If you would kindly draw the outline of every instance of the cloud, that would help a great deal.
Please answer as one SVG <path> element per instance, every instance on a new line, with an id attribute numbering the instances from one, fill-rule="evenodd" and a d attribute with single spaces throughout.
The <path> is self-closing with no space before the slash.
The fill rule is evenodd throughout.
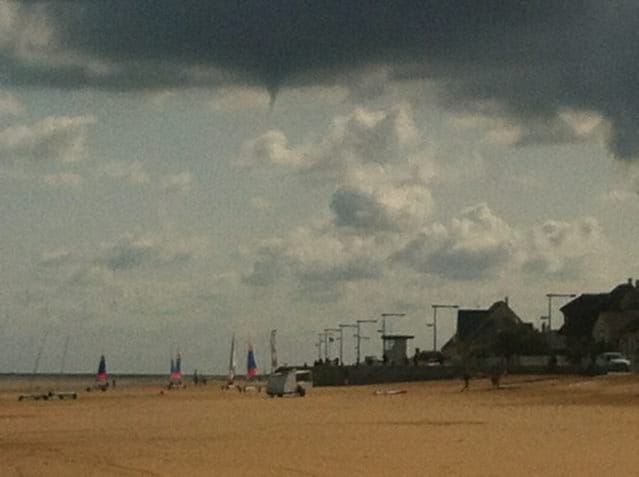
<path id="1" fill-rule="evenodd" d="M 453 109 L 478 100 L 498 101 L 527 127 L 521 138 L 515 129 L 495 139 L 522 142 L 573 140 L 575 135 L 553 131 L 563 110 L 595 112 L 610 124 L 607 146 L 618 159 L 635 159 L 639 150 L 639 99 L 634 80 L 639 74 L 635 59 L 639 42 L 639 6 L 633 2 L 606 2 L 594 1 L 479 4 L 471 0 L 462 0 L 451 4 L 435 0 L 394 3 L 378 2 L 364 8 L 357 2 L 337 0 L 318 2 L 290 2 L 277 6 L 256 0 L 239 4 L 219 2 L 204 5 L 194 0 L 147 0 L 125 3 L 108 0 L 84 3 L 80 9 L 72 2 L 1 2 L 0 59 L 5 85 L 46 85 L 61 88 L 96 88 L 121 90 L 223 86 L 264 88 L 274 95 L 285 86 L 346 84 L 361 98 L 382 93 L 391 81 L 426 78 L 439 83 L 445 103 Z"/>
<path id="2" fill-rule="evenodd" d="M 346 283 L 377 279 L 383 274 L 382 255 L 375 253 L 379 248 L 372 239 L 352 236 L 340 236 L 329 229 L 312 227 L 299 227 L 283 239 L 272 239 L 262 244 L 254 253 L 255 259 L 251 271 L 243 277 L 243 282 L 248 285 L 261 287 L 269 286 L 284 280 L 291 280 L 298 286 L 298 292 L 307 297 L 320 293 L 333 292 L 326 296 L 338 297 L 340 287 Z"/>
<path id="3" fill-rule="evenodd" d="M 0 91 L 0 115 L 4 114 L 16 116 L 22 115 L 25 111 L 24 105 L 19 101 L 16 97 L 9 93 L 4 91 Z"/>
<path id="4" fill-rule="evenodd" d="M 391 256 L 391 262 L 400 263 L 420 273 L 436 275 L 450 280 L 473 280 L 488 277 L 497 273 L 509 263 L 514 254 L 517 234 L 507 223 L 493 213 L 485 203 L 463 210 L 459 218 L 453 218 L 448 226 L 437 223 L 431 225 Z"/>
<path id="5" fill-rule="evenodd" d="M 35 161 L 53 161 L 72 162 L 77 161 L 85 157 L 87 151 L 85 145 L 89 127 L 97 122 L 93 116 L 77 116 L 75 117 L 49 117 L 29 125 L 12 126 L 0 131 L 0 160 L 8 161 L 18 159 L 27 159 Z"/>
<path id="6" fill-rule="evenodd" d="M 639 200 L 639 195 L 637 192 L 623 189 L 614 189 L 602 194 L 601 199 L 605 202 L 615 202 L 619 203 L 636 202 Z"/>
<path id="7" fill-rule="evenodd" d="M 533 228 L 527 237 L 523 253 L 522 268 L 525 272 L 536 274 L 566 277 L 577 277 L 588 269 L 589 264 L 605 251 L 606 241 L 597 219 L 590 217 L 576 219 L 574 222 L 548 221 L 540 226 Z"/>
<path id="8" fill-rule="evenodd" d="M 116 179 L 122 180 L 133 185 L 140 185 L 150 183 L 150 176 L 146 171 L 143 164 L 139 161 L 126 162 L 124 161 L 112 161 L 101 167 L 101 172 L 107 176 Z"/>
<path id="9" fill-rule="evenodd" d="M 43 177 L 43 181 L 47 184 L 51 186 L 59 187 L 63 186 L 76 187 L 81 186 L 82 178 L 79 174 L 73 173 L 63 172 L 59 172 L 61 173 L 48 174 Z"/>
<path id="10" fill-rule="evenodd" d="M 271 202 L 264 198 L 257 196 L 259 197 L 254 197 L 250 199 L 250 205 L 257 210 L 259 210 L 263 211 L 272 209 L 273 206 Z"/>
<path id="11" fill-rule="evenodd" d="M 335 216 L 335 225 L 339 227 L 349 227 L 371 233 L 378 231 L 400 231 L 418 227 L 424 223 L 429 216 L 433 206 L 433 201 L 429 190 L 421 184 L 398 184 L 388 183 L 380 186 L 372 187 L 367 190 L 360 189 L 353 186 L 339 188 L 331 198 L 330 207 Z"/>
<path id="12" fill-rule="evenodd" d="M 328 202 L 331 219 L 322 218 L 314 225 L 302 226 L 270 241 L 255 251 L 252 270 L 244 276 L 244 283 L 255 286 L 267 286 L 280 281 L 291 280 L 305 297 L 337 299 L 342 285 L 379 279 L 383 273 L 385 260 L 399 236 L 419 230 L 427 221 L 435 206 L 427 183 L 433 177 L 431 157 L 423 153 L 423 141 L 419 138 L 413 121 L 411 108 L 404 103 L 386 109 L 374 110 L 358 107 L 349 114 L 337 116 L 324 137 L 311 144 L 295 147 L 289 145 L 284 131 L 271 132 L 244 145 L 244 164 L 278 167 L 299 172 L 298 179 L 305 180 L 309 175 L 337 185 Z"/>
<path id="13" fill-rule="evenodd" d="M 303 154 L 290 149 L 285 133 L 279 130 L 270 130 L 257 138 L 247 142 L 242 147 L 241 157 L 236 164 L 243 166 L 272 165 L 285 166 L 291 166 L 295 167 L 302 164 Z"/>
<path id="14" fill-rule="evenodd" d="M 179 265 L 187 262 L 199 254 L 204 252 L 206 245 L 200 240 L 194 239 L 190 240 L 177 238 L 177 239 L 160 238 L 149 236 L 140 236 L 127 234 L 114 243 L 104 244 L 100 257 L 96 259 L 95 263 L 113 271 L 127 271 L 147 267 L 162 267 Z"/>
<path id="15" fill-rule="evenodd" d="M 66 265 L 73 262 L 73 258 L 72 254 L 68 250 L 62 249 L 57 250 L 44 252 L 38 261 L 38 265 L 44 267 L 58 267 Z"/>
<path id="16" fill-rule="evenodd" d="M 181 173 L 165 175 L 160 181 L 160 185 L 165 192 L 182 192 L 190 190 L 193 184 L 194 179 L 193 175 L 189 172 L 181 172 Z"/>
<path id="17" fill-rule="evenodd" d="M 411 107 L 406 103 L 398 103 L 386 109 L 373 110 L 361 107 L 355 108 L 350 114 L 335 117 L 327 134 L 317 142 L 296 147 L 289 146 L 287 135 L 281 130 L 272 130 L 244 144 L 238 164 L 246 166 L 271 165 L 287 167 L 305 174 L 312 172 L 322 174 L 334 178 L 352 170 L 357 170 L 367 165 L 388 167 L 401 163 L 406 163 L 411 155 L 417 153 L 419 146 L 423 146 L 414 122 Z"/>
<path id="18" fill-rule="evenodd" d="M 573 143 L 596 140 L 603 141 L 609 134 L 609 125 L 599 113 L 567 109 L 559 110 L 554 114 L 543 117 L 531 117 L 519 116 L 506 108 L 490 102 L 479 102 L 465 110 L 454 114 L 451 121 L 454 126 L 463 129 L 476 129 L 484 132 L 484 141 L 493 144 L 515 146 L 520 146 Z"/>

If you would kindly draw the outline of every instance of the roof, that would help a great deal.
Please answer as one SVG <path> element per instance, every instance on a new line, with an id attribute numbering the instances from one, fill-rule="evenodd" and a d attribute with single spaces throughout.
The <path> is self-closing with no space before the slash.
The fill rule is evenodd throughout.
<path id="1" fill-rule="evenodd" d="M 590 333 L 600 313 L 607 311 L 618 311 L 639 310 L 639 290 L 630 283 L 625 283 L 615 287 L 609 293 L 585 294 L 581 295 L 560 308 L 565 318 L 565 322 L 561 330 L 562 334 L 573 335 L 586 335 Z"/>
<path id="2" fill-rule="evenodd" d="M 487 328 L 500 328 L 507 327 L 513 324 L 518 325 L 524 323 L 514 312 L 505 301 L 496 301 L 488 310 L 459 310 L 458 314 L 457 329 L 457 337 L 463 341 L 473 337 Z"/>
<path id="3" fill-rule="evenodd" d="M 468 344 L 473 343 L 473 346 L 484 344 L 491 342 L 496 334 L 504 330 L 527 326 L 508 305 L 505 301 L 497 301 L 487 309 L 467 309 L 458 310 L 457 333 L 441 349 L 447 353 L 456 351 L 457 345 L 463 343 Z"/>
<path id="4" fill-rule="evenodd" d="M 489 314 L 489 310 L 467 309 L 458 309 L 457 324 L 457 337 L 462 340 L 465 339 L 476 331 L 486 319 Z"/>

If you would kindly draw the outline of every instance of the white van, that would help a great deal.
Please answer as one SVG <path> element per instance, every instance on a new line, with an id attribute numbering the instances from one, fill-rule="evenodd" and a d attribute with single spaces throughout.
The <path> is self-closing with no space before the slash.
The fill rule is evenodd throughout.
<path id="1" fill-rule="evenodd" d="M 281 397 L 285 395 L 298 395 L 301 397 L 305 396 L 306 392 L 306 388 L 310 383 L 310 371 L 300 371 L 292 369 L 287 370 L 280 370 L 270 375 L 267 384 L 266 391 L 267 395 L 271 397 L 276 396 Z"/>

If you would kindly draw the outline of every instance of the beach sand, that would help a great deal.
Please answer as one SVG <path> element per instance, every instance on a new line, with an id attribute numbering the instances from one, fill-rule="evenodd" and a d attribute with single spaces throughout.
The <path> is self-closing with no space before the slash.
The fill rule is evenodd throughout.
<path id="1" fill-rule="evenodd" d="M 306 397 L 267 398 L 264 393 L 243 393 L 221 390 L 219 383 L 173 391 L 163 390 L 158 384 L 130 385 L 103 393 L 81 391 L 78 400 L 18 401 L 15 389 L 0 389 L 0 476 L 75 476 L 98 475 L 151 476 L 497 476 L 527 475 L 564 476 L 639 475 L 639 376 L 619 375 L 590 378 L 506 377 L 503 388 L 493 391 L 487 379 L 473 380 L 469 391 L 461 393 L 462 381 L 450 381 L 352 387 L 310 389 Z M 405 389 L 405 395 L 375 395 L 376 390 Z"/>

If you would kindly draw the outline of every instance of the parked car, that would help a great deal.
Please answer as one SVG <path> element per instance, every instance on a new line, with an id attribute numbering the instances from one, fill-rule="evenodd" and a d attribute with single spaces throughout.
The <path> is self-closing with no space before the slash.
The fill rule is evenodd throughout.
<path id="1" fill-rule="evenodd" d="M 631 365 L 630 360 L 625 357 L 621 352 L 607 352 L 599 355 L 596 360 L 596 365 L 608 371 L 619 371 L 626 372 L 630 371 L 630 367 Z"/>

